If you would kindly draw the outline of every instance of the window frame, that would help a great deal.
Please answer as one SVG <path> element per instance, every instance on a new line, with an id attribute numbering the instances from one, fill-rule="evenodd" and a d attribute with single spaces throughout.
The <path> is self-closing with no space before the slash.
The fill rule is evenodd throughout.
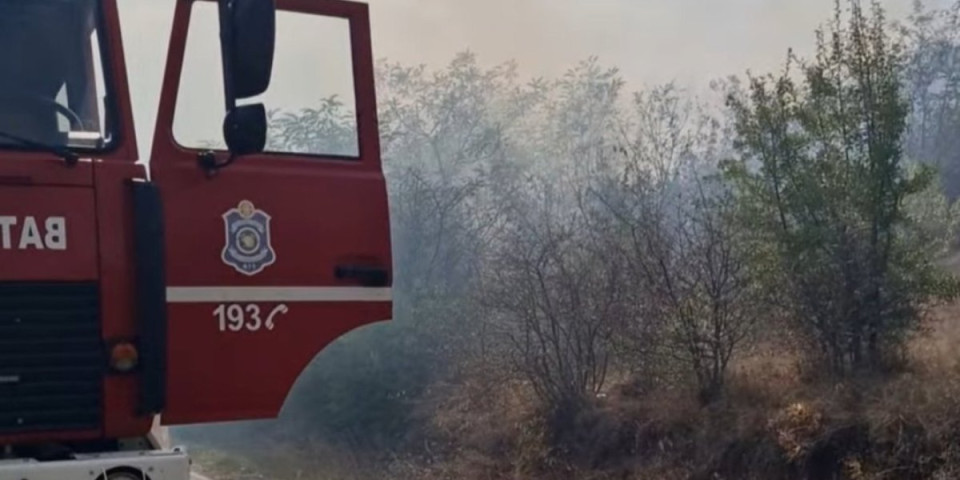
<path id="1" fill-rule="evenodd" d="M 354 15 L 350 13 L 339 14 L 331 13 L 317 13 L 307 6 L 297 6 L 302 0 L 290 0 L 277 5 L 277 13 L 294 13 L 314 17 L 322 17 L 339 19 L 347 22 L 348 32 L 352 93 L 352 114 L 356 155 L 345 155 L 329 153 L 313 153 L 282 151 L 276 151 L 266 148 L 262 151 L 251 155 L 278 157 L 280 161 L 297 161 L 305 158 L 309 161 L 317 161 L 328 160 L 343 164 L 362 163 L 364 159 L 364 136 L 361 113 L 361 74 L 358 67 L 358 53 L 355 38 L 358 33 Z M 210 153 L 229 155 L 228 150 L 222 146 L 215 148 L 208 148 L 186 145 L 177 138 L 175 127 L 178 112 L 177 103 L 181 97 L 185 84 L 183 76 L 187 53 L 190 45 L 190 30 L 197 18 L 193 10 L 198 3 L 215 4 L 216 0 L 188 0 L 188 17 L 183 48 L 183 57 L 180 61 L 179 78 L 177 78 L 177 98 L 173 103 L 169 129 L 170 142 L 178 149 L 199 155 Z M 223 77 L 222 68 L 216 69 L 222 85 Z M 269 141 L 269 122 L 268 124 L 268 143 Z M 270 106 L 265 104 L 269 113 Z M 222 138 L 217 140 L 222 143 Z"/>

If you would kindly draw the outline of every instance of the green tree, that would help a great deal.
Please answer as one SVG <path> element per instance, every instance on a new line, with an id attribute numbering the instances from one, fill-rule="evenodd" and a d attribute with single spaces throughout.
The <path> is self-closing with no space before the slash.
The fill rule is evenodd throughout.
<path id="1" fill-rule="evenodd" d="M 735 113 L 737 160 L 725 164 L 726 175 L 734 182 L 744 220 L 758 245 L 757 262 L 765 262 L 770 289 L 781 293 L 778 302 L 823 355 L 835 372 L 842 373 L 861 366 L 877 366 L 918 325 L 925 302 L 943 290 L 945 280 L 933 263 L 936 258 L 918 244 L 920 223 L 911 221 L 903 205 L 937 179 L 930 168 L 906 169 L 901 146 L 909 109 L 901 90 L 903 60 L 900 45 L 890 37 L 883 10 L 875 1 L 866 13 L 857 0 L 850 0 L 847 22 L 837 2 L 835 19 L 828 32 L 818 31 L 816 58 L 807 63 L 791 55 L 784 72 L 780 76 L 751 77 L 748 91 L 729 95 L 729 104 Z M 792 68 L 798 64 L 801 75 L 796 79 Z"/>

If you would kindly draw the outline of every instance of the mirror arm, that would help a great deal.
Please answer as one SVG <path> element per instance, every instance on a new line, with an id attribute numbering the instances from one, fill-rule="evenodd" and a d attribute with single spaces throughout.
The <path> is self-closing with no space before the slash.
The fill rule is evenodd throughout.
<path id="1" fill-rule="evenodd" d="M 228 166 L 234 162 L 238 155 L 230 153 L 226 161 L 221 162 L 217 162 L 216 156 L 213 151 L 205 151 L 197 154 L 197 160 L 198 164 L 205 172 L 210 179 L 221 169 Z"/>

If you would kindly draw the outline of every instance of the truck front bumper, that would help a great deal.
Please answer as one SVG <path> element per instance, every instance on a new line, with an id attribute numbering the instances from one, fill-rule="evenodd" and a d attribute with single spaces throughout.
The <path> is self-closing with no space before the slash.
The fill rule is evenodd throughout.
<path id="1" fill-rule="evenodd" d="M 0 480 L 181 480 L 191 480 L 189 455 L 182 449 L 176 448 L 169 450 L 145 451 L 130 451 L 91 455 L 78 455 L 76 459 L 63 461 L 39 462 L 31 460 L 22 460 L 0 461 Z"/>

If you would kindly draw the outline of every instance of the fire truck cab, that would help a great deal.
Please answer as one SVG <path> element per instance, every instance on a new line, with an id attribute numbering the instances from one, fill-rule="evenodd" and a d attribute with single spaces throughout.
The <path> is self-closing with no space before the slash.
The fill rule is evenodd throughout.
<path id="1" fill-rule="evenodd" d="M 392 263 L 386 186 L 381 167 L 368 6 L 343 0 L 170 0 L 175 9 L 150 156 L 139 160 L 117 0 L 0 0 L 0 479 L 184 479 L 185 454 L 151 445 L 149 433 L 157 421 L 167 425 L 276 417 L 298 375 L 322 348 L 351 329 L 391 318 Z M 123 33 L 128 39 L 138 32 L 125 24 Z"/>

